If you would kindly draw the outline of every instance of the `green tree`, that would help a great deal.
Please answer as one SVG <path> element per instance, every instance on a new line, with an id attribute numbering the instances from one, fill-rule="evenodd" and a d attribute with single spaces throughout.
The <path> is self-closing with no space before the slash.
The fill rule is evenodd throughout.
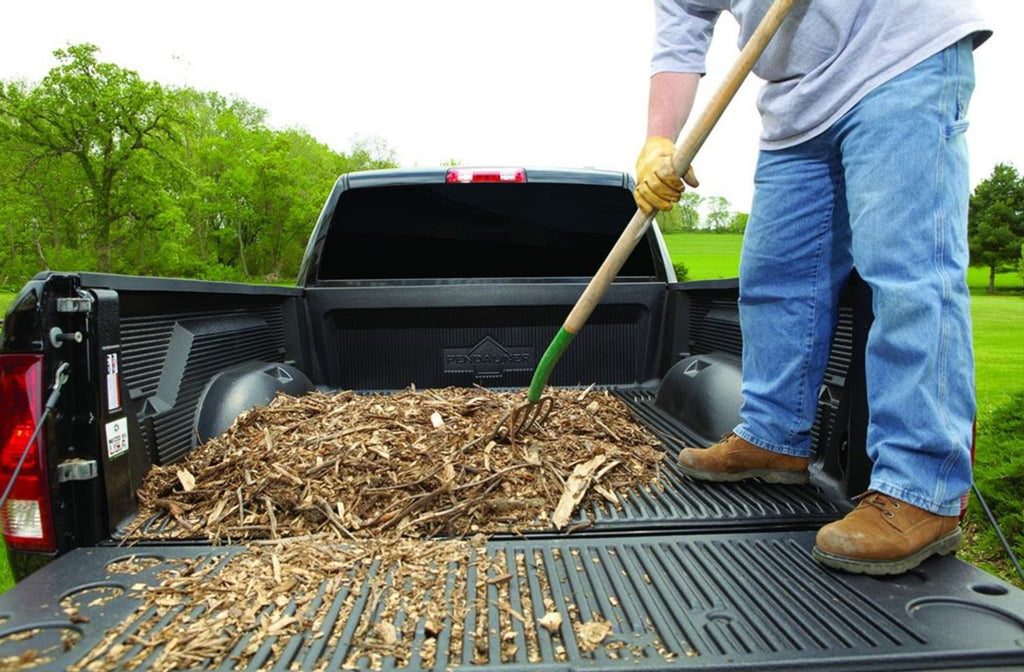
<path id="1" fill-rule="evenodd" d="M 396 153 L 384 139 L 377 136 L 357 135 L 351 140 L 351 148 L 347 156 L 343 156 L 343 162 L 349 166 L 344 172 L 351 170 L 366 170 L 391 168 L 396 167 Z"/>
<path id="2" fill-rule="evenodd" d="M 673 207 L 666 211 L 657 212 L 655 220 L 660 230 L 664 234 L 674 234 L 682 231 L 680 214 L 680 210 L 678 204 L 673 204 Z"/>
<path id="3" fill-rule="evenodd" d="M 685 191 L 678 202 L 669 210 L 658 214 L 657 220 L 660 230 L 665 234 L 696 231 L 699 227 L 700 221 L 699 208 L 702 198 L 696 193 L 692 191 Z"/>
<path id="4" fill-rule="evenodd" d="M 988 294 L 995 293 L 995 277 L 998 272 L 1011 269 L 1020 257 L 1021 246 L 1024 242 L 1024 181 L 1012 165 L 1001 163 L 996 165 L 990 177 L 979 183 L 970 199 L 969 208 L 968 235 L 971 265 L 989 267 Z"/>
<path id="5" fill-rule="evenodd" d="M 719 196 L 713 196 L 704 199 L 704 203 L 708 206 L 708 212 L 705 219 L 708 229 L 714 232 L 724 232 L 728 227 L 733 215 L 730 208 L 730 203 L 726 198 Z"/>
<path id="6" fill-rule="evenodd" d="M 730 233 L 743 234 L 746 228 L 749 216 L 748 213 L 740 213 L 738 212 L 733 214 L 733 215 L 726 227 L 724 228 L 724 232 Z"/>
<path id="7" fill-rule="evenodd" d="M 266 111 L 246 101 L 188 88 L 170 88 L 141 80 L 136 73 L 98 60 L 96 46 L 78 45 L 54 52 L 58 63 L 40 83 L 0 82 L 0 229 L 4 236 L 0 251 L 0 285 L 18 286 L 39 269 L 92 270 L 226 280 L 275 280 L 295 274 L 324 197 L 341 172 L 395 166 L 395 153 L 382 138 L 356 136 L 348 153 L 334 151 L 301 129 L 269 129 Z"/>
<path id="8" fill-rule="evenodd" d="M 703 200 L 701 196 L 692 191 L 685 191 L 677 204 L 679 214 L 681 231 L 688 232 L 696 231 L 700 225 L 700 219 L 699 209 Z"/>
<path id="9" fill-rule="evenodd" d="M 0 254 L 0 283 L 6 286 L 19 285 L 38 270 L 59 266 L 67 260 L 78 258 L 86 238 L 82 212 L 86 210 L 88 198 L 82 191 L 76 177 L 76 166 L 71 156 L 52 157 L 17 136 L 11 119 L 0 114 L 0 227 L 4 232 L 4 246 Z M 24 89 L 24 83 L 11 83 L 11 89 Z"/>
<path id="10" fill-rule="evenodd" d="M 98 47 L 82 43 L 53 52 L 59 62 L 37 86 L 30 88 L 16 83 L 4 85 L 0 92 L 0 116 L 8 133 L 27 147 L 36 163 L 52 163 L 70 157 L 78 172 L 87 197 L 87 208 L 83 213 L 91 243 L 96 252 L 99 271 L 114 271 L 114 249 L 133 233 L 130 225 L 145 208 L 137 207 L 136 196 L 151 193 L 151 162 L 142 158 L 146 153 L 154 154 L 161 143 L 174 137 L 175 115 L 161 86 L 141 80 L 135 72 L 97 60 Z"/>

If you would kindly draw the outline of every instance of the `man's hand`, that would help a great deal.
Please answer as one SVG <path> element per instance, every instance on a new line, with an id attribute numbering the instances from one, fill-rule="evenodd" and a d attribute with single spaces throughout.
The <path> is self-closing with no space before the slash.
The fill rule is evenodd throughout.
<path id="1" fill-rule="evenodd" d="M 636 170 L 638 186 L 634 192 L 634 197 L 638 207 L 649 215 L 655 210 L 667 211 L 679 200 L 686 186 L 695 187 L 699 185 L 691 165 L 681 180 L 675 173 L 671 161 L 676 148 L 671 139 L 655 136 L 648 139 L 637 161 Z"/>

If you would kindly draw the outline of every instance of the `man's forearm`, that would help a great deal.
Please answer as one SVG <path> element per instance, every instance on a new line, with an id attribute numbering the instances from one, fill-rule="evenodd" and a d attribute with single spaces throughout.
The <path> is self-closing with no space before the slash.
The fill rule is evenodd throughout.
<path id="1" fill-rule="evenodd" d="M 660 136 L 676 141 L 693 107 L 700 75 L 693 73 L 660 72 L 651 77 L 650 86 L 647 137 Z"/>

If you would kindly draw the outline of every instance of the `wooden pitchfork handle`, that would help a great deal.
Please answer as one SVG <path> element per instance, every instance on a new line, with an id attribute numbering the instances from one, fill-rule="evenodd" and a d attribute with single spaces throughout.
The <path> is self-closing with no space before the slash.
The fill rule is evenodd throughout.
<path id="1" fill-rule="evenodd" d="M 539 401 L 553 368 L 574 337 L 584 325 L 627 259 L 654 219 L 654 212 L 648 215 L 638 208 L 596 274 L 590 281 L 541 359 L 534 373 L 527 397 L 530 404 Z M 742 50 L 737 60 L 701 115 L 678 145 L 671 160 L 675 173 L 681 177 L 686 171 L 739 88 L 797 0 L 775 0 Z"/>

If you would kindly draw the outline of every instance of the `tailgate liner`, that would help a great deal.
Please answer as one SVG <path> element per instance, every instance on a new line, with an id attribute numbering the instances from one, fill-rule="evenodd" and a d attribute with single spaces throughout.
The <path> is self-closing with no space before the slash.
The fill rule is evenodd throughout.
<path id="1" fill-rule="evenodd" d="M 662 442 L 668 454 L 661 467 L 663 488 L 636 488 L 620 494 L 621 508 L 611 506 L 602 500 L 575 513 L 569 525 L 575 535 L 602 535 L 628 532 L 661 533 L 673 532 L 742 531 L 762 529 L 805 529 L 816 528 L 841 516 L 843 512 L 814 485 L 780 485 L 764 483 L 756 480 L 727 483 L 702 482 L 684 476 L 675 459 L 679 446 L 690 445 L 678 423 L 653 404 L 654 396 L 648 388 L 619 388 L 612 391 L 627 405 L 637 420 Z M 159 512 L 138 529 L 142 535 L 150 534 L 156 543 L 176 543 L 171 540 L 160 539 L 177 530 L 177 523 L 165 512 Z M 523 532 L 531 538 L 561 535 L 552 531 Z M 203 540 L 193 538 L 185 540 L 195 544 Z M 117 541 L 123 539 L 119 532 L 112 536 Z"/>
<path id="2" fill-rule="evenodd" d="M 787 531 L 766 533 L 487 541 L 485 553 L 513 578 L 499 585 L 479 582 L 472 564 L 468 583 L 454 583 L 450 566 L 444 595 L 421 594 L 412 599 L 451 601 L 457 585 L 466 590 L 465 634 L 450 642 L 450 618 L 437 638 L 436 657 L 428 668 L 418 654 L 425 637 L 423 619 L 413 625 L 395 621 L 411 640 L 413 654 L 402 668 L 391 658 L 383 659 L 383 669 L 447 669 L 455 665 L 475 669 L 530 670 L 754 669 L 765 670 L 824 669 L 836 670 L 937 669 L 1024 664 L 1024 593 L 953 557 L 934 558 L 901 577 L 881 579 L 830 572 L 810 560 L 813 531 Z M 100 642 L 105 631 L 130 622 L 129 634 L 149 617 L 135 613 L 140 601 L 132 595 L 133 586 L 158 584 L 165 560 L 238 554 L 242 548 L 169 546 L 132 549 L 106 547 L 76 550 L 35 573 L 0 598 L 0 657 L 17 656 L 65 632 L 78 633 L 78 642 L 35 669 L 65 669 Z M 321 638 L 296 635 L 283 642 L 266 642 L 246 669 L 338 669 L 346 659 L 354 633 L 368 603 L 365 586 L 344 622 L 329 602 L 312 603 L 323 619 Z M 576 628 L 594 616 L 609 620 L 613 634 L 592 652 L 580 647 Z M 155 565 L 128 576 L 104 568 L 135 553 L 154 558 Z M 89 621 L 72 624 L 56 602 L 77 594 L 79 611 Z M 536 624 L 550 607 L 564 618 L 561 627 L 553 634 Z M 529 617 L 523 622 L 498 612 L 501 602 Z M 204 667 L 232 668 L 234 661 L 209 661 Z M 123 639 L 121 653 L 126 661 L 136 649 Z M 473 662 L 473 654 L 486 650 L 488 663 Z M 91 599 L 105 589 L 109 595 L 100 601 Z M 38 628 L 36 636 L 17 635 Z M 356 663 L 365 670 L 366 657 Z"/>

